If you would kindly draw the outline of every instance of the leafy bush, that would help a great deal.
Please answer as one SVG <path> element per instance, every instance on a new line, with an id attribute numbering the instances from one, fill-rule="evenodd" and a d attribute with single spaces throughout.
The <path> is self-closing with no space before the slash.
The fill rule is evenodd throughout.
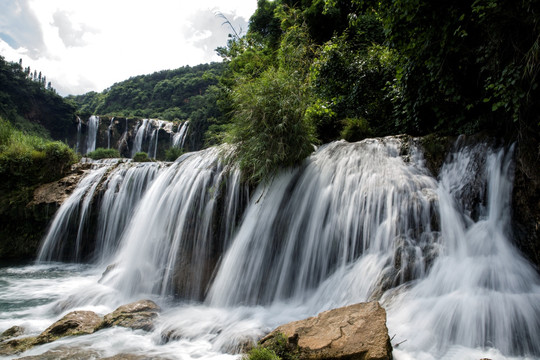
<path id="1" fill-rule="evenodd" d="M 147 162 L 151 161 L 146 152 L 137 152 L 133 157 L 133 161 L 138 162 Z"/>
<path id="2" fill-rule="evenodd" d="M 107 158 L 119 158 L 121 157 L 119 152 L 117 149 L 113 149 L 97 148 L 97 149 L 85 155 L 88 157 L 94 160 L 102 159 Z"/>
<path id="3" fill-rule="evenodd" d="M 243 358 L 243 360 L 281 360 L 281 358 L 273 351 L 264 347 L 257 346 L 249 351 Z"/>
<path id="4" fill-rule="evenodd" d="M 232 137 L 237 146 L 236 156 L 246 180 L 252 183 L 257 183 L 267 180 L 281 168 L 296 165 L 312 152 L 315 139 L 313 127 L 306 120 L 304 115 L 308 106 L 309 94 L 305 83 L 291 74 L 284 70 L 271 68 L 263 73 L 259 78 L 244 83 L 237 87 L 233 95 L 235 110 L 233 118 Z"/>
<path id="5" fill-rule="evenodd" d="M 184 153 L 183 150 L 179 148 L 172 147 L 168 149 L 167 149 L 165 153 L 165 160 L 168 161 L 174 161 Z"/>
<path id="6" fill-rule="evenodd" d="M 25 134 L 18 130 L 14 129 L 12 125 L 3 119 L 0 119 L 0 176 L 6 180 L 2 182 L 2 187 L 9 190 L 42 183 L 53 181 L 65 175 L 71 164 L 77 160 L 74 152 L 65 144 L 61 142 L 51 142 L 37 136 Z"/>
<path id="7" fill-rule="evenodd" d="M 370 128 L 367 120 L 363 118 L 348 118 L 343 121 L 344 128 L 341 132 L 341 137 L 346 140 L 350 142 L 354 142 L 362 140 L 371 136 L 372 132 Z"/>

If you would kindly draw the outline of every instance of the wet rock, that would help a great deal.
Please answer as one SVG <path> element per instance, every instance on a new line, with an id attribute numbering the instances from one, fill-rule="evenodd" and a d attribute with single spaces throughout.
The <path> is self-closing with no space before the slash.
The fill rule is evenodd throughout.
<path id="1" fill-rule="evenodd" d="M 23 335 L 25 331 L 23 327 L 18 326 L 14 326 L 4 331 L 0 336 L 0 341 L 3 341 Z"/>
<path id="2" fill-rule="evenodd" d="M 7 341 L 0 343 L 0 356 L 4 356 L 13 355 L 23 352 L 36 345 L 36 337 L 27 337 L 25 338 L 15 339 Z"/>
<path id="3" fill-rule="evenodd" d="M 101 360 L 167 360 L 170 359 L 166 357 L 154 356 L 144 355 L 128 354 L 119 354 L 109 357 L 99 359 Z"/>
<path id="4" fill-rule="evenodd" d="M 99 327 L 100 329 L 115 326 L 120 326 L 135 329 L 141 329 L 146 331 L 150 331 L 154 328 L 153 323 L 154 320 L 158 315 L 161 310 L 157 304 L 150 300 L 141 300 L 125 305 L 121 306 L 111 313 L 106 315 Z"/>
<path id="5" fill-rule="evenodd" d="M 39 187 L 34 190 L 32 201 L 26 207 L 31 207 L 43 204 L 53 205 L 58 208 L 71 194 L 84 174 L 84 170 L 89 168 L 90 164 L 84 164 L 78 163 L 73 165 L 71 173 L 67 176 L 57 181 L 39 186 Z"/>
<path id="6" fill-rule="evenodd" d="M 370 360 L 392 360 L 392 348 L 386 325 L 386 311 L 376 302 L 357 304 L 324 312 L 314 317 L 286 324 L 277 328 L 260 341 L 262 347 L 271 344 L 273 339 L 283 334 L 286 338 L 290 347 L 296 348 L 296 352 L 299 359 L 347 359 Z"/>
<path id="7" fill-rule="evenodd" d="M 63 346 L 48 351 L 44 353 L 39 355 L 22 357 L 17 360 L 82 360 L 99 359 L 100 354 L 97 351 L 85 348 L 73 347 L 69 347 Z"/>
<path id="8" fill-rule="evenodd" d="M 56 340 L 62 337 L 77 335 L 89 334 L 93 333 L 102 321 L 101 317 L 95 313 L 90 311 L 74 311 L 69 313 L 49 327 L 37 337 L 36 344 L 48 343 Z"/>

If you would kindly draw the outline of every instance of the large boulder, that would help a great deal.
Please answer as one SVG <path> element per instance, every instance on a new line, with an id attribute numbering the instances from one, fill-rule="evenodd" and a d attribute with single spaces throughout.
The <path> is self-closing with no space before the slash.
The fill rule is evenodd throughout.
<path id="1" fill-rule="evenodd" d="M 159 306 L 150 300 L 141 300 L 129 304 L 123 305 L 118 308 L 113 312 L 105 316 L 99 328 L 106 328 L 116 326 L 126 327 L 134 329 L 140 329 L 150 331 L 153 329 L 153 322 L 161 310 Z"/>
<path id="2" fill-rule="evenodd" d="M 102 317 L 91 311 L 74 311 L 69 313 L 59 320 L 50 326 L 37 337 L 36 344 L 48 343 L 56 340 L 62 337 L 77 335 L 92 334 L 102 321 Z"/>
<path id="3" fill-rule="evenodd" d="M 307 319 L 293 322 L 280 326 L 263 338 L 260 342 L 263 347 L 272 344 L 274 339 L 284 335 L 287 340 L 289 349 L 296 352 L 299 359 L 319 360 L 328 359 L 369 360 L 392 360 L 392 348 L 386 325 L 386 312 L 376 301 L 368 303 L 361 303 L 327 311 Z"/>

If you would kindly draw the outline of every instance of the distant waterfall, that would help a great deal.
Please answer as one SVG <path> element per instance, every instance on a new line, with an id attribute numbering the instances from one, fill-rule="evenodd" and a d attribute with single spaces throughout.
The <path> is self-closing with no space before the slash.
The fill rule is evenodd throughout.
<path id="1" fill-rule="evenodd" d="M 151 133 L 150 139 L 149 143 L 148 154 L 150 158 L 154 159 L 156 158 L 158 143 L 159 135 L 159 131 L 163 125 L 163 121 L 159 120 L 157 120 L 153 122 L 155 127 L 154 128 Z"/>
<path id="2" fill-rule="evenodd" d="M 96 147 L 97 134 L 100 120 L 98 116 L 91 115 L 88 121 L 88 125 L 87 144 L 86 153 L 88 153 L 94 151 Z"/>
<path id="3" fill-rule="evenodd" d="M 81 149 L 81 132 L 82 124 L 81 126 L 82 121 L 81 121 L 80 117 L 77 117 L 77 133 L 75 151 L 76 153 L 80 153 Z"/>
<path id="4" fill-rule="evenodd" d="M 185 140 L 187 135 L 187 131 L 189 126 L 189 121 L 185 121 L 180 127 L 176 133 L 174 134 L 173 139 L 172 146 L 176 148 L 180 148 L 180 149 L 184 147 Z"/>
<path id="5" fill-rule="evenodd" d="M 135 138 L 133 142 L 133 147 L 131 156 L 133 157 L 134 155 L 142 150 L 142 145 L 144 140 L 147 136 L 148 129 L 149 123 L 150 125 L 149 119 L 143 119 L 141 124 L 137 127 Z"/>
<path id="6" fill-rule="evenodd" d="M 113 128 L 114 121 L 114 117 L 112 117 L 110 121 L 110 123 L 108 127 L 107 134 L 107 141 L 108 147 L 106 148 L 110 149 L 111 147 L 110 141 L 111 137 L 111 133 Z"/>

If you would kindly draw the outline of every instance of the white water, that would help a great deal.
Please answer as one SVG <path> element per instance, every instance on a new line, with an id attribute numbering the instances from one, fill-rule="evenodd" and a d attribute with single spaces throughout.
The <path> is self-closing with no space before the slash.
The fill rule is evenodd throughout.
<path id="1" fill-rule="evenodd" d="M 155 159 L 156 157 L 157 149 L 158 145 L 159 131 L 161 128 L 164 122 L 161 120 L 155 120 L 157 121 L 152 121 L 154 128 L 151 133 L 150 139 L 149 143 L 148 154 L 150 158 Z"/>
<path id="2" fill-rule="evenodd" d="M 185 121 L 180 127 L 176 133 L 174 134 L 172 142 L 172 146 L 178 148 L 182 149 L 184 146 L 185 140 L 188 132 L 187 132 L 189 125 L 189 121 Z"/>
<path id="3" fill-rule="evenodd" d="M 81 132 L 82 124 L 81 126 L 82 121 L 81 121 L 80 117 L 77 117 L 77 136 L 76 141 L 75 152 L 78 153 L 81 151 L 80 140 L 81 142 Z"/>
<path id="4" fill-rule="evenodd" d="M 110 149 L 111 147 L 110 141 L 112 129 L 113 129 L 114 121 L 114 117 L 112 117 L 110 121 L 110 123 L 108 127 L 107 136 L 107 141 L 108 147 L 106 148 Z"/>
<path id="5" fill-rule="evenodd" d="M 88 121 L 87 145 L 86 149 L 86 153 L 93 152 L 96 148 L 96 146 L 97 134 L 99 126 L 100 118 L 97 116 L 91 115 Z"/>
<path id="6" fill-rule="evenodd" d="M 150 124 L 149 119 L 143 119 L 141 125 L 140 123 L 136 130 L 136 134 L 133 143 L 133 147 L 131 156 L 133 157 L 136 153 L 142 151 L 142 145 L 147 136 L 149 124 Z"/>
<path id="7" fill-rule="evenodd" d="M 217 148 L 185 155 L 157 176 L 143 196 L 123 236 L 113 270 L 98 283 L 104 265 L 80 269 L 58 264 L 57 279 L 45 279 L 39 267 L 9 268 L 0 273 L 1 301 L 16 302 L 17 298 L 33 299 L 37 302 L 0 310 L 0 330 L 21 323 L 29 325 L 29 333 L 38 333 L 61 315 L 75 308 L 88 308 L 103 314 L 123 303 L 145 297 L 152 298 L 165 308 L 152 334 L 116 328 L 35 348 L 25 355 L 37 354 L 59 345 L 91 347 L 105 356 L 123 352 L 167 356 L 180 359 L 223 359 L 247 339 L 257 338 L 281 323 L 316 314 L 324 309 L 379 298 L 388 313 L 388 327 L 395 346 L 394 357 L 399 360 L 470 359 L 539 359 L 540 353 L 540 289 L 538 275 L 511 244 L 510 201 L 512 182 L 511 152 L 489 150 L 486 146 L 462 147 L 445 164 L 437 181 L 424 169 L 422 155 L 413 148 L 408 158 L 399 157 L 400 141 L 390 138 L 352 144 L 337 141 L 318 150 L 302 168 L 291 170 L 254 194 L 238 228 L 234 224 L 242 210 L 241 200 L 244 190 L 238 186 L 238 172 L 220 165 Z M 204 303 L 195 302 L 204 290 L 197 281 L 207 281 L 208 267 L 215 263 L 217 254 L 223 255 Z M 218 240 L 211 225 L 217 214 L 221 214 Z M 33 276 L 11 276 L 19 271 Z"/>

